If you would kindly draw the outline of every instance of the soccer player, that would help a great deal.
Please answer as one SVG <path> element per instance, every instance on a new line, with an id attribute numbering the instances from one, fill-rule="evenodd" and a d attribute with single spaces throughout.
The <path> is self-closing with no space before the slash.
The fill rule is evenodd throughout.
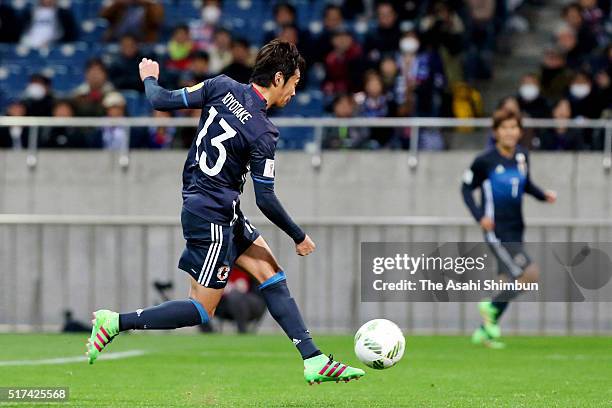
<path id="1" fill-rule="evenodd" d="M 143 59 L 139 66 L 147 97 L 156 110 L 203 109 L 198 131 L 189 151 L 183 172 L 183 205 L 181 220 L 186 246 L 177 266 L 189 274 L 190 290 L 188 299 L 165 302 L 158 306 L 127 313 L 99 310 L 94 313 L 93 328 L 87 347 L 90 365 L 105 347 L 120 332 L 131 330 L 173 329 L 206 323 L 213 315 L 234 264 L 250 274 L 260 283 L 259 287 L 270 313 L 296 347 L 303 358 L 304 376 L 308 383 L 357 379 L 365 374 L 363 370 L 348 366 L 322 354 L 314 343 L 303 321 L 299 310 L 288 289 L 285 275 L 266 242 L 241 211 L 239 197 L 249 171 L 252 177 L 257 205 L 264 215 L 294 240 L 298 256 L 305 256 L 315 251 L 315 244 L 284 210 L 274 191 L 275 167 L 274 157 L 279 131 L 267 117 L 266 110 L 273 106 L 283 107 L 292 99 L 305 63 L 294 44 L 274 39 L 262 48 L 257 55 L 250 84 L 242 84 L 222 75 L 207 80 L 193 87 L 170 91 L 158 86 L 159 64 L 149 59 Z"/>
<path id="2" fill-rule="evenodd" d="M 530 194 L 539 200 L 554 203 L 556 199 L 556 193 L 552 191 L 543 191 L 532 182 L 530 177 L 528 151 L 517 145 L 523 133 L 521 119 L 517 113 L 501 108 L 493 114 L 493 130 L 496 143 L 494 147 L 478 156 L 464 175 L 462 187 L 463 198 L 471 213 L 483 230 L 486 241 L 497 259 L 498 273 L 508 280 L 523 282 L 537 282 L 539 273 L 538 265 L 532 262 L 522 246 L 524 226 L 522 211 L 522 198 L 524 193 Z M 485 300 L 479 303 L 478 307 L 484 323 L 473 333 L 472 342 L 494 348 L 503 348 L 504 344 L 497 339 L 502 335 L 498 323 L 509 302 L 519 295 L 521 291 L 504 290 L 494 296 L 492 301 Z M 481 198 L 480 205 L 476 204 L 473 195 L 475 189 L 481 189 Z"/>

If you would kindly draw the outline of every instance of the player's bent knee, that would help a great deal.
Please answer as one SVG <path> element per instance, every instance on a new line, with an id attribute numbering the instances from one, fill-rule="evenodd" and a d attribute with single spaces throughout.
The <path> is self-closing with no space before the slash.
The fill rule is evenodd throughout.
<path id="1" fill-rule="evenodd" d="M 534 283 L 539 281 L 539 267 L 535 264 L 531 264 L 525 269 L 524 273 L 521 277 L 520 281 L 530 283 Z"/>

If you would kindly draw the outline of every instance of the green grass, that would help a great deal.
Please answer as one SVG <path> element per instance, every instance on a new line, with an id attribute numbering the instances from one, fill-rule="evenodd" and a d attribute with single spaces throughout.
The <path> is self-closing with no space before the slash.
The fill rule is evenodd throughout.
<path id="1" fill-rule="evenodd" d="M 602 337 L 509 337 L 506 350 L 490 350 L 473 346 L 463 337 L 438 337 L 408 336 L 406 353 L 399 365 L 384 371 L 369 370 L 363 379 L 347 383 L 331 383 L 309 386 L 303 381 L 301 362 L 291 343 L 281 336 L 155 335 L 122 335 L 110 345 L 108 351 L 145 350 L 147 355 L 119 360 L 101 360 L 91 367 L 84 362 L 58 365 L 23 366 L 0 366 L 0 386 L 69 386 L 71 402 L 54 404 L 58 406 L 89 407 L 189 407 L 193 406 L 330 407 L 602 407 L 612 406 L 612 338 Z M 0 335 L 0 361 L 68 357 L 84 354 L 86 335 Z M 337 359 L 360 366 L 352 352 L 352 338 L 348 336 L 317 336 L 317 341 L 322 350 L 335 353 Z"/>

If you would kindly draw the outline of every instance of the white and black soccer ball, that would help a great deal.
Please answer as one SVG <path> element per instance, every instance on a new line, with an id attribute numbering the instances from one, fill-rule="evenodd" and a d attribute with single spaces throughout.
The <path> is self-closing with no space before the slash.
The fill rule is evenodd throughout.
<path id="1" fill-rule="evenodd" d="M 405 349 L 405 339 L 401 330 L 395 323 L 385 319 L 374 319 L 364 324 L 357 332 L 354 339 L 354 347 L 355 353 L 359 360 L 367 366 L 376 369 L 385 369 L 391 367 L 401 360 Z"/>

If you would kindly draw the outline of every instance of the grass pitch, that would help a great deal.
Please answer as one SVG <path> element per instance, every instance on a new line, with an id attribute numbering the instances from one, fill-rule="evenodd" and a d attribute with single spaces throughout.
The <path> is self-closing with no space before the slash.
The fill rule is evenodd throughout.
<path id="1" fill-rule="evenodd" d="M 139 350 L 145 354 L 114 360 L 100 360 L 90 367 L 85 361 L 71 362 L 70 358 L 85 353 L 86 335 L 60 335 L 0 334 L 0 386 L 69 386 L 71 401 L 52 405 L 80 407 L 194 407 L 198 406 L 319 407 L 612 407 L 612 337 L 511 337 L 506 339 L 508 348 L 504 350 L 493 350 L 472 346 L 466 337 L 444 337 L 408 336 L 406 352 L 402 361 L 391 369 L 380 371 L 368 369 L 365 377 L 358 381 L 309 386 L 304 382 L 299 356 L 290 342 L 280 335 L 233 336 L 229 335 L 119 335 L 102 355 Z M 348 336 L 316 336 L 317 343 L 325 353 L 331 352 L 341 361 L 362 367 L 352 352 L 352 338 Z M 19 403 L 11 406 L 24 407 L 29 403 Z"/>

